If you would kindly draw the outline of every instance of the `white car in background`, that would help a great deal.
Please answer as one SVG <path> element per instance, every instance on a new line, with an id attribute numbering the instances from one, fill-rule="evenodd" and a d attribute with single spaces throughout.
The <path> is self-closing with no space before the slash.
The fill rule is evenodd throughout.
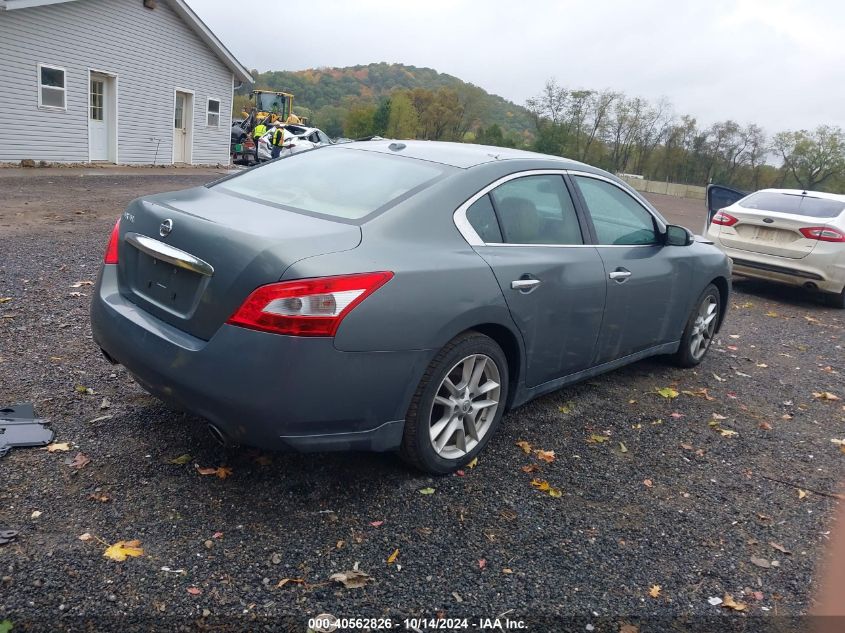
<path id="1" fill-rule="evenodd" d="M 800 286 L 828 293 L 833 306 L 845 309 L 845 195 L 787 189 L 766 189 L 747 195 L 723 187 L 711 186 L 708 191 L 709 224 L 706 235 L 732 259 L 734 274 Z"/>
<path id="2" fill-rule="evenodd" d="M 285 140 L 281 156 L 287 155 L 308 149 L 333 144 L 330 139 L 321 129 L 293 124 L 285 124 L 283 128 Z M 260 161 L 270 161 L 272 148 L 270 139 L 275 129 L 271 127 L 269 131 L 259 139 L 258 157 Z"/>

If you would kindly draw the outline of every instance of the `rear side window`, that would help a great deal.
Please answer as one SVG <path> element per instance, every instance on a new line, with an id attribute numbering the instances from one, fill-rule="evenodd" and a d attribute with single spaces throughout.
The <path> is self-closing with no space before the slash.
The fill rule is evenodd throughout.
<path id="1" fill-rule="evenodd" d="M 739 206 L 749 209 L 794 214 L 808 217 L 825 218 L 835 218 L 845 209 L 845 204 L 839 201 L 805 195 L 779 192 L 758 192 L 747 197 L 738 202 Z"/>
<path id="2" fill-rule="evenodd" d="M 488 195 L 484 195 L 469 207 L 466 213 L 466 218 L 484 243 L 500 243 L 503 241 L 499 225 L 496 218 L 495 212 Z"/>
<path id="3" fill-rule="evenodd" d="M 631 196 L 618 187 L 608 182 L 594 178 L 575 176 L 574 179 L 584 199 L 593 222 L 600 245 L 645 245 L 654 244 L 658 242 L 653 218 L 650 213 Z"/>
<path id="4" fill-rule="evenodd" d="M 560 245 L 578 245 L 584 243 L 575 209 L 562 177 L 557 175 L 540 175 L 522 177 L 504 183 L 490 193 L 498 218 L 505 242 L 515 244 Z"/>
<path id="5" fill-rule="evenodd" d="M 358 220 L 376 212 L 381 211 L 418 192 L 446 173 L 447 167 L 434 163 L 371 152 L 337 147 L 328 147 L 310 151 L 302 152 L 248 171 L 219 183 L 214 188 L 260 201 L 278 205 L 291 210 L 346 220 Z"/>

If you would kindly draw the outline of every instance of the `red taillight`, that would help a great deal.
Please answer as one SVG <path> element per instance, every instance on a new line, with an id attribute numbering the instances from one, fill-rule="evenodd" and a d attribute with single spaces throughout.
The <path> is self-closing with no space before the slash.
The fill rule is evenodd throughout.
<path id="1" fill-rule="evenodd" d="M 280 282 L 262 286 L 253 291 L 243 304 L 228 321 L 229 324 L 267 332 L 299 336 L 334 336 L 341 322 L 349 312 L 393 277 L 393 272 L 374 272 L 368 273 Z"/>
<path id="2" fill-rule="evenodd" d="M 720 210 L 712 217 L 711 223 L 726 226 L 731 226 L 737 223 L 738 219 L 731 215 L 725 212 Z"/>
<path id="3" fill-rule="evenodd" d="M 816 226 L 812 227 L 807 227 L 799 229 L 801 233 L 805 238 L 828 242 L 845 242 L 845 233 L 835 228 L 824 226 Z"/>
<path id="4" fill-rule="evenodd" d="M 118 250 L 120 223 L 120 219 L 119 217 L 112 231 L 104 256 L 104 264 L 118 264 Z"/>

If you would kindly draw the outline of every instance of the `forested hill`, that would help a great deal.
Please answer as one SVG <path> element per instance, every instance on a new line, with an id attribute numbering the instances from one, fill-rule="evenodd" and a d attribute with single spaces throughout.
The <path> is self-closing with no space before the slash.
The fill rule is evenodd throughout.
<path id="1" fill-rule="evenodd" d="M 308 108 L 313 114 L 322 108 L 340 106 L 351 99 L 377 101 L 397 90 L 412 90 L 418 88 L 429 90 L 448 88 L 477 101 L 478 124 L 485 127 L 497 123 L 507 135 L 522 136 L 526 132 L 533 131 L 534 127 L 530 114 L 525 108 L 450 75 L 431 69 L 399 64 L 389 64 L 383 62 L 342 68 L 324 68 L 299 71 L 272 71 L 257 73 L 255 87 L 285 91 L 294 94 L 296 105 Z"/>

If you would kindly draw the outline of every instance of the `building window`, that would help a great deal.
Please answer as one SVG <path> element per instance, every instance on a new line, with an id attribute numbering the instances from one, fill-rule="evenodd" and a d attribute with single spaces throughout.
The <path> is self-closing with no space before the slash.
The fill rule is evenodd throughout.
<path id="1" fill-rule="evenodd" d="M 91 82 L 90 105 L 91 109 L 90 118 L 96 121 L 104 121 L 104 80 L 92 79 Z"/>
<path id="2" fill-rule="evenodd" d="M 207 108 L 207 126 L 212 127 L 218 127 L 220 122 L 220 101 L 217 99 L 213 99 L 209 98 Z"/>
<path id="3" fill-rule="evenodd" d="M 42 64 L 38 64 L 38 74 L 39 88 L 38 103 L 39 107 L 45 108 L 66 109 L 66 74 L 63 68 L 56 67 Z"/>

